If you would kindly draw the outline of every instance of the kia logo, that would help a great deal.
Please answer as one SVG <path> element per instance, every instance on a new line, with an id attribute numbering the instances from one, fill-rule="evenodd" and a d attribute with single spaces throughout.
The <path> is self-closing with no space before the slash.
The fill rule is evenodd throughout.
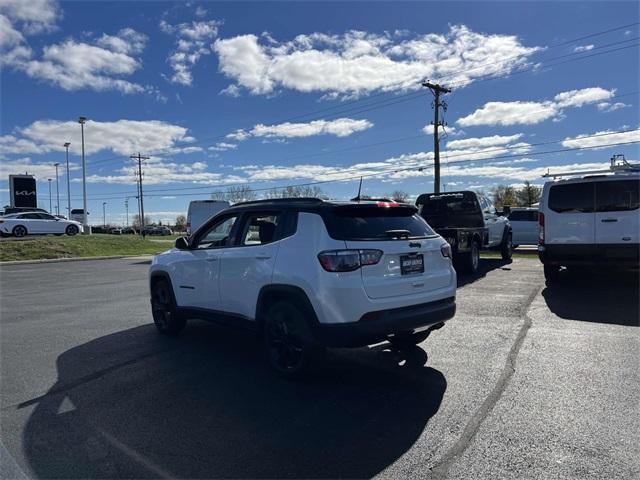
<path id="1" fill-rule="evenodd" d="M 36 192 L 34 191 L 30 191 L 24 190 L 22 191 L 16 191 L 15 194 L 17 196 L 23 196 L 36 195 Z"/>

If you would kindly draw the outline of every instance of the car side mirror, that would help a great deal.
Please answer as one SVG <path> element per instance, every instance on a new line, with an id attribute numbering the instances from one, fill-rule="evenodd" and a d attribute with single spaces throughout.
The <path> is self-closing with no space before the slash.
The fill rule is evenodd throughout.
<path id="1" fill-rule="evenodd" d="M 189 248 L 189 244 L 187 238 L 188 237 L 180 237 L 176 239 L 175 244 L 175 248 L 179 249 L 180 250 L 188 250 Z"/>
<path id="2" fill-rule="evenodd" d="M 508 216 L 511 212 L 511 210 L 510 206 L 506 205 L 504 206 L 503 207 L 503 214 L 504 216 Z"/>

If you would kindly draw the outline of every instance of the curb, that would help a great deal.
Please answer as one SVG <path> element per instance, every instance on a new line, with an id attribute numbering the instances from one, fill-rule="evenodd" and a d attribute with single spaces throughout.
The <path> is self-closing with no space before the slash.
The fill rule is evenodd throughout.
<path id="1" fill-rule="evenodd" d="M 68 257 L 49 259 L 44 259 L 17 261 L 8 261 L 0 262 L 0 266 L 18 265 L 52 263 L 80 261 L 103 260 L 108 260 L 126 258 L 135 259 L 133 258 L 150 259 L 154 256 L 152 255 L 118 255 L 114 256 L 106 256 L 84 257 Z"/>

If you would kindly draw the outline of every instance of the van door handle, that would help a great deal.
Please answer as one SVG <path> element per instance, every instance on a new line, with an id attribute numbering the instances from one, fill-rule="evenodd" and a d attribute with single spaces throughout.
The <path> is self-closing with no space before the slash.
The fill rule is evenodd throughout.
<path id="1" fill-rule="evenodd" d="M 257 255 L 255 258 L 259 260 L 267 260 L 271 258 L 271 256 L 269 255 Z"/>
<path id="2" fill-rule="evenodd" d="M 618 221 L 618 219 L 612 218 L 608 218 L 606 219 L 602 219 L 601 222 L 606 223 L 613 223 Z"/>

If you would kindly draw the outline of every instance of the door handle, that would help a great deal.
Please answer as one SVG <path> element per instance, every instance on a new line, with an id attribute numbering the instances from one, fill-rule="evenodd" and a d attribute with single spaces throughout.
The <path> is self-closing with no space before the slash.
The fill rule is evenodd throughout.
<path id="1" fill-rule="evenodd" d="M 606 219 L 602 219 L 601 222 L 606 223 L 613 223 L 618 221 L 618 219 L 612 218 L 608 218 Z"/>
<path id="2" fill-rule="evenodd" d="M 205 260 L 208 262 L 214 262 L 218 260 L 218 257 L 210 257 Z"/>
<path id="3" fill-rule="evenodd" d="M 257 255 L 255 258 L 259 260 L 267 260 L 271 258 L 271 256 L 269 255 Z"/>

